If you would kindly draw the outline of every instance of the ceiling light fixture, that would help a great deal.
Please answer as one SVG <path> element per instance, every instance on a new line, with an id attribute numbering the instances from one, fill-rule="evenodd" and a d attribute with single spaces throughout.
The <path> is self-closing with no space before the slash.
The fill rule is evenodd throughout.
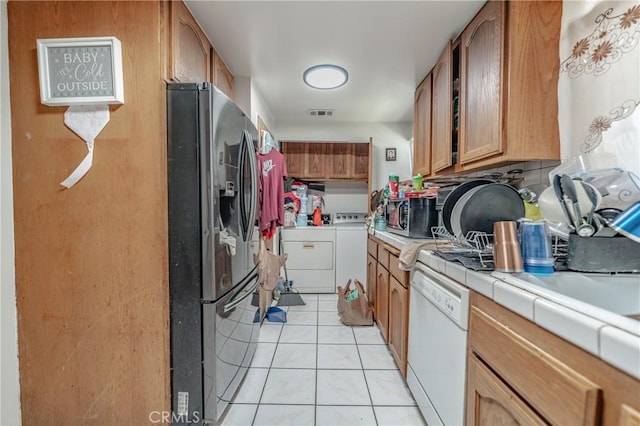
<path id="1" fill-rule="evenodd" d="M 348 81 L 348 72 L 343 68 L 336 65 L 324 64 L 311 67 L 304 71 L 303 78 L 304 82 L 309 86 L 316 89 L 327 90 L 334 89 L 342 86 Z"/>

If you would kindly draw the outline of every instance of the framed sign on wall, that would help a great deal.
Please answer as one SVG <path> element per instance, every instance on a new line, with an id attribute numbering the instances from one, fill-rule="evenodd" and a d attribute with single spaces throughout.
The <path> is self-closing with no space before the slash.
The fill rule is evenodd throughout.
<path id="1" fill-rule="evenodd" d="M 388 161 L 396 161 L 396 148 L 385 148 L 385 160 Z"/>
<path id="2" fill-rule="evenodd" d="M 37 39 L 37 45 L 41 102 L 46 105 L 54 106 L 63 105 L 124 104 L 121 44 L 116 37 L 88 37 L 87 38 Z"/>

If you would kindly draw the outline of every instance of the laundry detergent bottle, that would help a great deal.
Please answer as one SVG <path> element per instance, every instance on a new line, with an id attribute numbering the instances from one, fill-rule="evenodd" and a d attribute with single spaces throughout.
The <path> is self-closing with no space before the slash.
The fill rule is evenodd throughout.
<path id="1" fill-rule="evenodd" d="M 313 217 L 313 225 L 316 226 L 322 226 L 322 218 L 321 209 L 318 207 L 317 206 L 314 210 Z"/>

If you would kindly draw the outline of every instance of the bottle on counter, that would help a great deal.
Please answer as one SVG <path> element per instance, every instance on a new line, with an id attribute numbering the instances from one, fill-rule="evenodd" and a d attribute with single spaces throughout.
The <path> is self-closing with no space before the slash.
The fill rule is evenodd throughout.
<path id="1" fill-rule="evenodd" d="M 298 227 L 306 227 L 308 224 L 308 217 L 306 213 L 298 213 L 297 220 L 296 224 L 297 224 Z"/>
<path id="2" fill-rule="evenodd" d="M 306 194 L 303 194 L 300 198 L 300 209 L 298 213 L 300 214 L 304 214 L 306 217 L 307 211 L 307 206 L 308 198 Z"/>
<path id="3" fill-rule="evenodd" d="M 313 225 L 316 226 L 322 226 L 322 224 L 323 224 L 321 211 L 319 207 L 317 207 L 314 209 L 313 218 Z"/>

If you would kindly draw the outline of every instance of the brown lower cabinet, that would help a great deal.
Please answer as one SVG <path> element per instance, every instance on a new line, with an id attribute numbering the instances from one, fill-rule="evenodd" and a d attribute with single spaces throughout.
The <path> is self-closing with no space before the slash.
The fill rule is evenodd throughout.
<path id="1" fill-rule="evenodd" d="M 468 337 L 466 396 L 466 426 L 514 425 L 613 425 L 640 426 L 640 382 L 598 358 L 472 290 Z M 398 268 L 398 250 L 371 236 L 367 244 L 368 260 L 367 292 L 375 296 L 374 311 L 377 324 L 402 374 L 406 377 L 408 338 L 408 316 L 410 296 L 410 274 Z"/>
<path id="2" fill-rule="evenodd" d="M 409 297 L 409 292 L 406 287 L 406 283 L 402 283 L 391 274 L 389 287 L 388 340 L 389 348 L 403 376 L 406 377 L 407 359 L 408 325 Z"/>
<path id="3" fill-rule="evenodd" d="M 388 342 L 389 316 L 388 304 L 389 300 L 389 271 L 379 262 L 376 269 L 376 292 L 374 309 L 376 322 L 385 342 Z"/>
<path id="4" fill-rule="evenodd" d="M 473 425 L 531 425 L 544 424 L 567 425 L 638 425 L 640 420 L 640 382 L 583 350 L 558 337 L 479 294 L 472 292 L 472 304 L 470 313 L 466 405 L 466 425 Z"/>
<path id="5" fill-rule="evenodd" d="M 377 261 L 372 255 L 368 254 L 367 257 L 367 271 L 366 290 L 369 302 L 374 306 L 375 306 L 376 277 Z"/>
<path id="6" fill-rule="evenodd" d="M 409 272 L 400 270 L 398 266 L 398 250 L 379 241 L 369 236 L 368 245 L 368 259 L 367 292 L 373 296 L 374 316 L 378 327 L 402 375 L 406 377 L 408 346 L 409 282 Z"/>
<path id="7" fill-rule="evenodd" d="M 473 411 L 472 415 L 468 415 L 470 421 L 469 425 L 546 425 L 545 421 L 541 418 L 504 383 L 498 379 L 484 363 L 476 358 L 469 359 L 467 382 L 468 394 L 474 396 L 470 404 Z"/>

